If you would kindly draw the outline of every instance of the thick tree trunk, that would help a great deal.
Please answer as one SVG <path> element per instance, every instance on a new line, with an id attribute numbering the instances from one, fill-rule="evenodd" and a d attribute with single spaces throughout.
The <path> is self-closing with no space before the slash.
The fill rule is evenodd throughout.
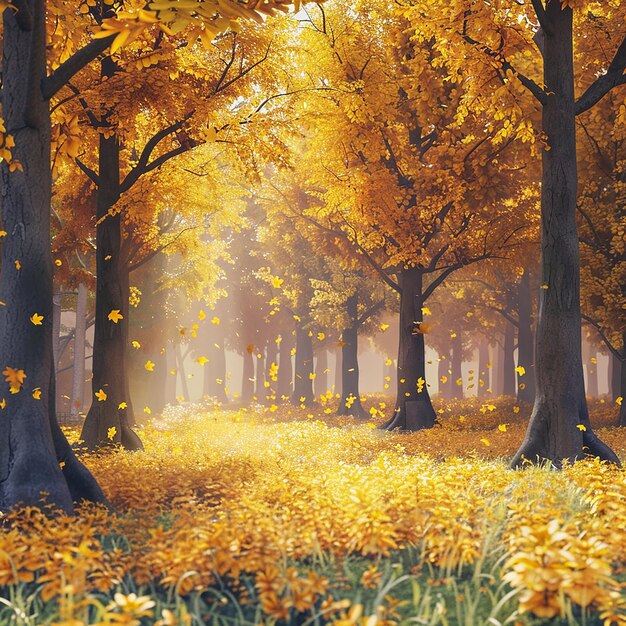
<path id="1" fill-rule="evenodd" d="M 295 368 L 294 389 L 291 400 L 292 404 L 297 405 L 304 404 L 309 406 L 314 400 L 312 384 L 313 362 L 313 353 L 312 340 L 308 330 L 298 324 L 296 327 L 296 343 Z"/>
<path id="2" fill-rule="evenodd" d="M 110 215 L 109 211 L 119 199 L 119 157 L 120 149 L 117 136 L 104 137 L 101 133 L 99 149 L 99 185 L 97 199 L 96 256 L 96 311 L 93 354 L 92 403 L 83 426 L 81 438 L 90 450 L 112 443 L 118 443 L 130 450 L 143 449 L 141 442 L 130 426 L 130 402 L 126 372 L 126 344 L 128 337 L 128 273 L 124 260 L 120 258 L 121 238 L 121 214 Z M 118 312 L 124 317 L 115 322 L 108 318 L 112 311 Z M 103 391 L 107 397 L 102 401 L 95 395 Z"/>
<path id="3" fill-rule="evenodd" d="M 414 431 L 432 427 L 435 423 L 436 415 L 431 402 L 426 381 L 425 362 L 425 349 L 424 334 L 419 330 L 423 319 L 422 308 L 424 304 L 423 297 L 423 274 L 421 268 L 413 267 L 401 270 L 399 280 L 401 289 L 399 331 L 399 344 L 397 374 L 398 378 L 396 405 L 393 417 L 380 427 L 390 430 L 398 428 L 405 431 Z"/>
<path id="4" fill-rule="evenodd" d="M 502 357 L 502 393 L 506 396 L 516 396 L 515 379 L 516 374 L 515 369 L 514 353 L 515 331 L 514 326 L 505 320 L 505 326 Z"/>
<path id="5" fill-rule="evenodd" d="M 85 375 L 85 354 L 86 332 L 87 295 L 87 287 L 81 282 L 78 287 L 76 310 L 76 316 L 74 338 L 74 360 L 72 372 L 72 389 L 70 413 L 73 418 L 77 417 L 83 409 L 84 399 Z"/>
<path id="6" fill-rule="evenodd" d="M 534 401 L 535 393 L 535 373 L 533 347 L 534 340 L 532 332 L 532 296 L 530 286 L 530 277 L 526 271 L 521 278 L 518 289 L 518 315 L 519 323 L 517 336 L 518 340 L 518 366 L 524 367 L 525 372 L 522 376 L 517 372 L 517 402 L 530 404 Z"/>
<path id="7" fill-rule="evenodd" d="M 358 294 L 353 294 L 347 301 L 347 312 L 350 326 L 343 331 L 341 340 L 342 346 L 342 393 L 337 412 L 338 415 L 352 415 L 363 419 L 368 417 L 362 405 L 360 397 L 359 384 L 358 341 Z"/>
<path id="8" fill-rule="evenodd" d="M 478 348 L 478 372 L 477 395 L 478 398 L 484 398 L 488 395 L 486 390 L 491 388 L 490 383 L 490 374 L 491 370 L 488 366 L 489 362 L 489 347 L 486 339 L 481 339 Z"/>
<path id="9" fill-rule="evenodd" d="M 451 388 L 451 397 L 454 399 L 462 399 L 464 396 L 464 391 L 462 371 L 462 341 L 460 336 L 458 333 L 457 336 L 452 339 L 452 346 L 450 367 L 451 369 L 450 380 Z"/>
<path id="10" fill-rule="evenodd" d="M 293 368 L 291 352 L 293 345 L 292 334 L 282 335 L 279 350 L 279 366 L 277 378 L 277 395 L 279 400 L 289 400 L 293 392 Z"/>
<path id="11" fill-rule="evenodd" d="M 255 377 L 254 370 L 254 363 L 253 350 L 251 351 L 246 349 L 243 354 L 243 362 L 241 388 L 241 402 L 245 404 L 249 404 L 253 401 L 254 391 L 254 381 Z"/>
<path id="12" fill-rule="evenodd" d="M 547 96 L 543 106 L 542 123 L 551 150 L 543 151 L 541 213 L 542 217 L 540 301 L 536 335 L 536 397 L 526 436 L 511 464 L 515 467 L 522 465 L 526 459 L 531 462 L 546 459 L 559 466 L 564 458 L 572 460 L 591 455 L 620 464 L 612 450 L 598 439 L 591 429 L 585 397 L 581 351 L 580 283 L 579 255 L 576 216 L 577 175 L 572 32 L 573 10 L 563 6 L 560 0 L 548 0 L 546 10 L 551 29 L 544 33 L 544 80 Z"/>
<path id="13" fill-rule="evenodd" d="M 314 394 L 318 397 L 326 393 L 328 389 L 328 353 L 326 348 L 322 348 L 318 350 L 315 361 L 315 375 Z"/>
<path id="14" fill-rule="evenodd" d="M 48 103 L 41 97 L 40 84 L 46 73 L 45 47 L 46 43 L 45 4 L 44 0 L 25 0 L 24 5 L 33 15 L 33 30 L 22 30 L 12 10 L 5 10 L 3 16 L 2 109 L 6 130 L 14 139 L 13 158 L 21 163 L 23 171 L 9 172 L 6 162 L 0 163 L 2 224 L 8 234 L 3 242 L 0 278 L 0 299 L 7 305 L 0 307 L 0 361 L 2 367 L 25 372 L 19 393 L 10 393 L 6 382 L 1 395 L 7 405 L 0 412 L 0 509 L 4 511 L 18 504 L 41 505 L 43 492 L 48 502 L 70 512 L 74 502 L 83 499 L 106 502 L 102 492 L 88 470 L 79 463 L 56 422 L 52 332 L 52 259 L 50 249 L 50 214 L 51 192 L 50 159 L 50 121 Z M 36 313 L 43 316 L 42 325 L 34 325 L 29 319 Z M 32 395 L 37 388 L 42 394 Z"/>

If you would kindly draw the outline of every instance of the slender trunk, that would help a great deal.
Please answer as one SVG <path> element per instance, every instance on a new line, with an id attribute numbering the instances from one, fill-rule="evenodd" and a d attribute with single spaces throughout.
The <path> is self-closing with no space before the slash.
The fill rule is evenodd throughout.
<path id="1" fill-rule="evenodd" d="M 618 424 L 620 426 L 626 427 L 626 331 L 624 331 L 622 335 L 622 357 L 621 362 L 616 362 L 619 364 L 620 380 L 619 394 L 618 395 L 621 399 Z"/>
<path id="2" fill-rule="evenodd" d="M 60 355 L 60 344 L 61 322 L 61 297 L 59 292 L 55 288 L 53 295 L 53 299 L 52 303 L 53 309 L 53 360 L 55 371 L 55 377 L 58 370 L 58 367 Z"/>
<path id="3" fill-rule="evenodd" d="M 291 352 L 293 343 L 291 334 L 281 336 L 279 350 L 279 366 L 277 378 L 277 395 L 280 400 L 289 400 L 293 392 L 293 369 Z"/>
<path id="4" fill-rule="evenodd" d="M 360 397 L 359 384 L 358 339 L 358 295 L 354 294 L 348 298 L 346 306 L 349 322 L 349 326 L 342 332 L 342 393 L 337 412 L 338 415 L 353 415 L 360 418 L 367 418 L 367 414 L 362 405 Z"/>
<path id="5" fill-rule="evenodd" d="M 558 466 L 565 457 L 572 460 L 589 454 L 619 464 L 619 460 L 612 450 L 598 439 L 591 429 L 585 397 L 581 351 L 580 283 L 579 252 L 576 217 L 577 172 L 572 31 L 573 11 L 558 0 L 547 0 L 546 15 L 551 27 L 544 34 L 544 82 L 547 96 L 542 111 L 542 125 L 551 150 L 544 150 L 542 157 L 541 236 L 541 282 L 536 338 L 536 398 L 525 438 L 511 465 L 520 466 L 526 459 L 532 462 L 546 458 Z"/>
<path id="6" fill-rule="evenodd" d="M 609 391 L 611 396 L 614 401 L 621 395 L 621 374 L 622 362 L 611 352 L 609 356 L 608 378 L 610 387 Z"/>
<path id="7" fill-rule="evenodd" d="M 501 396 L 503 387 L 502 382 L 503 377 L 502 374 L 502 357 L 503 351 L 500 343 L 497 341 L 490 347 L 491 351 L 491 362 L 492 366 L 491 371 L 492 391 L 494 396 L 497 397 Z"/>
<path id="8" fill-rule="evenodd" d="M 176 390 L 176 371 L 177 367 L 176 360 L 176 349 L 171 343 L 166 346 L 166 353 L 167 373 L 168 371 L 165 393 L 165 400 L 166 404 L 175 404 L 177 395 Z"/>
<path id="9" fill-rule="evenodd" d="M 518 340 L 518 366 L 524 367 L 524 374 L 517 373 L 517 402 L 530 404 L 534 401 L 535 393 L 535 374 L 533 348 L 532 319 L 532 298 L 529 273 L 525 272 L 522 276 L 518 288 L 518 317 L 519 323 L 517 336 Z"/>
<path id="10" fill-rule="evenodd" d="M 265 401 L 266 391 L 265 383 L 266 381 L 266 366 L 265 349 L 263 348 L 258 354 L 256 360 L 255 387 L 255 394 L 257 402 L 261 403 Z"/>
<path id="11" fill-rule="evenodd" d="M 77 417 L 83 409 L 84 399 L 85 375 L 85 352 L 86 330 L 87 296 L 87 288 L 83 283 L 79 283 L 78 289 L 74 338 L 74 360 L 72 374 L 72 389 L 70 413 L 73 418 Z"/>
<path id="12" fill-rule="evenodd" d="M 23 371 L 26 377 L 18 393 L 10 393 L 5 382 L 1 394 L 6 404 L 0 415 L 0 509 L 5 511 L 17 504 L 41 506 L 43 492 L 47 493 L 47 502 L 70 512 L 74 502 L 83 499 L 106 502 L 102 492 L 89 472 L 79 463 L 59 427 L 56 418 L 52 331 L 53 268 L 50 247 L 50 215 L 51 193 L 50 157 L 50 119 L 48 102 L 42 98 L 39 87 L 46 73 L 46 10 L 44 0 L 25 0 L 24 5 L 34 18 L 32 30 L 22 30 L 13 11 L 5 10 L 3 14 L 2 111 L 7 133 L 14 137 L 13 158 L 21 163 L 23 171 L 9 172 L 6 160 L 0 163 L 2 225 L 8 234 L 3 242 L 0 278 L 0 299 L 6 306 L 0 307 L 0 362 L 5 370 Z M 31 324 L 30 318 L 36 313 L 43 316 L 42 325 Z"/>
<path id="13" fill-rule="evenodd" d="M 448 400 L 451 398 L 450 389 L 450 381 L 451 371 L 449 361 L 449 355 L 440 354 L 438 364 L 439 396 L 441 399 Z"/>
<path id="14" fill-rule="evenodd" d="M 335 350 L 335 361 L 334 384 L 334 390 L 335 394 L 342 395 L 342 369 L 343 347 L 339 345 Z"/>
<path id="15" fill-rule="evenodd" d="M 278 361 L 278 346 L 275 340 L 271 340 L 268 344 L 266 352 L 266 362 L 265 377 L 269 385 L 265 390 L 264 400 L 268 403 L 272 403 L 276 400 L 277 386 L 277 374 L 276 370 Z"/>
<path id="16" fill-rule="evenodd" d="M 126 367 L 126 350 L 128 315 L 128 274 L 124 260 L 120 258 L 121 238 L 121 214 L 110 215 L 109 211 L 119 199 L 120 146 L 116 135 L 106 137 L 101 134 L 99 149 L 99 185 L 97 197 L 96 256 L 96 311 L 93 353 L 92 402 L 83 426 L 81 438 L 90 449 L 117 442 L 129 450 L 143 449 L 141 442 L 130 426 L 131 422 Z M 109 317 L 113 312 L 123 316 L 116 322 Z"/>
<path id="17" fill-rule="evenodd" d="M 488 367 L 489 361 L 489 347 L 486 339 L 481 339 L 478 348 L 478 376 L 477 395 L 479 398 L 483 398 L 487 396 L 487 390 L 491 388 L 490 383 L 490 368 Z"/>
<path id="18" fill-rule="evenodd" d="M 586 395 L 593 398 L 598 397 L 598 383 L 597 360 L 597 348 L 589 344 L 587 352 L 588 352 L 586 361 L 587 377 Z"/>
<path id="19" fill-rule="evenodd" d="M 253 401 L 254 391 L 254 364 L 253 351 L 246 349 L 243 354 L 242 382 L 241 383 L 241 402 L 245 404 L 249 404 Z"/>
<path id="20" fill-rule="evenodd" d="M 411 267 L 401 270 L 399 277 L 401 290 L 400 304 L 399 343 L 397 373 L 398 379 L 396 405 L 393 417 L 380 428 L 392 430 L 398 428 L 402 430 L 412 431 L 433 427 L 436 416 L 430 398 L 426 381 L 425 362 L 425 348 L 424 335 L 419 328 L 423 320 L 422 311 L 423 304 L 423 274 L 421 268 Z"/>
<path id="21" fill-rule="evenodd" d="M 457 332 L 457 336 L 452 339 L 451 366 L 451 397 L 454 399 L 462 399 L 464 396 L 464 391 L 462 369 L 462 362 L 463 364 L 462 353 L 463 348 L 461 336 Z"/>
<path id="22" fill-rule="evenodd" d="M 317 354 L 315 362 L 315 379 L 314 390 L 315 396 L 320 396 L 326 393 L 328 389 L 328 353 L 326 348 L 321 348 Z"/>
<path id="23" fill-rule="evenodd" d="M 181 344 L 177 342 L 175 350 L 178 376 L 180 378 L 183 401 L 188 402 L 190 401 L 190 397 L 188 385 L 188 381 L 184 363 L 184 359 Z"/>
<path id="24" fill-rule="evenodd" d="M 291 402 L 296 405 L 304 404 L 309 406 L 314 400 L 312 384 L 313 364 L 313 353 L 312 340 L 308 330 L 298 324 L 296 327 L 296 344 L 295 367 L 294 389 Z"/>
<path id="25" fill-rule="evenodd" d="M 513 325 L 505 321 L 505 325 L 502 360 L 502 393 L 506 396 L 516 396 L 515 381 L 516 374 L 515 370 L 514 351 L 515 329 Z"/>

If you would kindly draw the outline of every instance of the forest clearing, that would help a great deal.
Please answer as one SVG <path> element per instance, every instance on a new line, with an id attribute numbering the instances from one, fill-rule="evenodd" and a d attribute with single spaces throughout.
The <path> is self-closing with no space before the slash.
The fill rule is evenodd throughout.
<path id="1" fill-rule="evenodd" d="M 0 0 L 0 581 L 0 626 L 385 626 L 416 624 L 450 626 L 626 626 L 626 13 L 623 0 Z"/>

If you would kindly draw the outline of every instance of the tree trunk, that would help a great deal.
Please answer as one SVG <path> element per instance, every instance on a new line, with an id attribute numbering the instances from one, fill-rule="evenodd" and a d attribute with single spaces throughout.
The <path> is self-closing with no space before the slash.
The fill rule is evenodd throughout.
<path id="1" fill-rule="evenodd" d="M 253 401 L 254 391 L 254 363 L 253 350 L 246 349 L 243 354 L 242 382 L 241 383 L 241 402 L 245 404 L 249 404 Z"/>
<path id="2" fill-rule="evenodd" d="M 58 370 L 58 366 L 60 355 L 60 344 L 61 322 L 61 297 L 59 292 L 55 289 L 53 293 L 53 299 L 52 303 L 53 309 L 53 360 L 55 371 L 55 377 Z"/>
<path id="3" fill-rule="evenodd" d="M 515 381 L 516 374 L 515 370 L 514 351 L 515 329 L 513 325 L 505 320 L 505 325 L 502 360 L 502 393 L 506 396 L 516 396 Z"/>
<path id="4" fill-rule="evenodd" d="M 84 399 L 85 375 L 85 354 L 86 332 L 87 296 L 87 288 L 83 283 L 79 283 L 78 289 L 74 338 L 74 360 L 72 374 L 72 389 L 70 414 L 73 418 L 77 417 L 83 409 Z"/>
<path id="5" fill-rule="evenodd" d="M 487 395 L 487 389 L 491 389 L 490 382 L 490 368 L 488 367 L 489 361 L 489 347 L 487 342 L 484 338 L 480 340 L 478 348 L 478 373 L 477 396 L 479 398 L 485 398 Z"/>
<path id="6" fill-rule="evenodd" d="M 2 109 L 6 130 L 14 139 L 13 158 L 21 164 L 23 171 L 10 172 L 5 161 L 0 163 L 2 224 L 8 234 L 3 242 L 0 278 L 0 299 L 7 305 L 0 307 L 0 362 L 5 369 L 23 370 L 26 377 L 19 393 L 10 393 L 6 382 L 2 394 L 7 406 L 0 413 L 0 509 L 4 511 L 18 504 L 38 506 L 42 504 L 42 493 L 46 493 L 47 502 L 69 512 L 74 502 L 82 499 L 105 502 L 105 498 L 92 476 L 75 457 L 56 420 L 52 330 L 53 267 L 50 246 L 50 215 L 51 193 L 50 158 L 50 120 L 48 102 L 42 98 L 39 87 L 46 73 L 46 10 L 44 0 L 24 0 L 25 8 L 33 14 L 32 30 L 22 30 L 12 10 L 4 10 L 3 17 Z M 29 319 L 36 313 L 43 316 L 42 325 L 34 325 Z M 37 388 L 41 393 L 38 399 L 32 395 Z"/>
<path id="7" fill-rule="evenodd" d="M 346 306 L 350 325 L 342 332 L 342 381 L 341 385 L 342 393 L 337 412 L 338 415 L 352 415 L 363 419 L 368 417 L 362 405 L 360 397 L 359 384 L 358 341 L 358 295 L 354 294 L 348 298 Z"/>
<path id="8" fill-rule="evenodd" d="M 588 350 L 588 358 L 586 359 L 587 377 L 587 381 L 586 394 L 590 397 L 594 398 L 599 395 L 598 390 L 597 354 L 597 348 L 593 345 L 589 345 Z"/>
<path id="9" fill-rule="evenodd" d="M 503 377 L 502 374 L 502 359 L 503 351 L 500 343 L 496 339 L 496 342 L 490 346 L 491 354 L 491 362 L 492 366 L 491 371 L 491 377 L 492 391 L 494 396 L 497 397 L 501 396 L 503 387 L 502 382 Z"/>
<path id="10" fill-rule="evenodd" d="M 610 389 L 609 390 L 612 399 L 615 400 L 621 395 L 621 376 L 622 362 L 611 352 L 609 355 L 609 369 L 608 373 Z"/>
<path id="11" fill-rule="evenodd" d="M 265 347 L 256 356 L 255 393 L 257 402 L 262 403 L 265 401 L 266 391 L 265 383 L 266 379 L 266 368 Z"/>
<path id="12" fill-rule="evenodd" d="M 343 347 L 338 345 L 334 352 L 335 354 L 335 361 L 334 384 L 334 393 L 341 395 L 342 393 L 342 369 Z"/>
<path id="13" fill-rule="evenodd" d="M 421 269 L 416 266 L 401 270 L 399 277 L 401 292 L 400 302 L 399 341 L 397 372 L 398 379 L 396 405 L 392 418 L 380 427 L 389 430 L 398 429 L 406 431 L 413 431 L 433 427 L 436 416 L 430 398 L 426 381 L 424 336 L 419 327 L 423 320 L 422 312 L 423 302 L 423 274 Z"/>
<path id="14" fill-rule="evenodd" d="M 190 398 L 187 375 L 185 369 L 184 358 L 181 344 L 177 342 L 176 347 L 176 356 L 177 370 L 181 383 L 181 389 L 184 402 L 189 402 Z"/>
<path id="15" fill-rule="evenodd" d="M 326 393 L 328 389 L 328 353 L 326 348 L 322 348 L 318 350 L 315 362 L 315 375 L 314 394 L 318 397 Z"/>
<path id="16" fill-rule="evenodd" d="M 534 401 L 535 393 L 535 374 L 533 348 L 532 319 L 532 299 L 529 274 L 526 270 L 522 276 L 518 288 L 518 317 L 519 323 L 517 335 L 518 339 L 518 365 L 524 368 L 525 372 L 522 376 L 517 371 L 517 402 L 530 404 Z"/>
<path id="17" fill-rule="evenodd" d="M 274 368 L 274 376 L 275 380 L 272 380 L 272 376 L 271 374 L 273 366 L 276 367 L 278 362 L 278 346 L 274 338 L 268 342 L 268 345 L 266 351 L 266 359 L 265 378 L 269 385 L 265 390 L 264 401 L 267 403 L 272 403 L 276 400 L 277 390 L 277 373 Z"/>
<path id="18" fill-rule="evenodd" d="M 464 393 L 462 371 L 462 365 L 463 361 L 462 356 L 462 341 L 460 335 L 458 334 L 452 339 L 451 364 L 450 362 L 451 372 L 450 376 L 451 394 L 452 399 L 461 399 L 464 397 Z"/>
<path id="19" fill-rule="evenodd" d="M 177 392 L 176 391 L 176 372 L 177 368 L 176 353 L 176 348 L 170 342 L 166 347 L 167 378 L 167 381 L 165 389 L 165 400 L 166 404 L 175 404 Z"/>
<path id="20" fill-rule="evenodd" d="M 308 405 L 312 404 L 314 398 L 312 385 L 313 363 L 313 353 L 312 340 L 308 330 L 298 324 L 296 327 L 296 344 L 295 367 L 294 389 L 291 402 L 296 405 L 304 404 Z"/>
<path id="21" fill-rule="evenodd" d="M 93 352 L 92 403 L 82 429 L 81 438 L 90 450 L 112 443 L 118 443 L 130 450 L 143 449 L 142 443 L 130 426 L 130 402 L 126 372 L 126 350 L 128 315 L 128 274 L 124 259 L 120 259 L 121 237 L 121 214 L 110 215 L 109 211 L 119 199 L 119 158 L 120 148 L 116 134 L 107 138 L 101 134 L 99 149 L 99 184 L 97 198 L 96 257 L 96 311 Z M 108 317 L 115 310 L 124 317 L 115 322 Z M 103 390 L 107 397 L 101 401 L 96 394 L 102 395 Z M 109 75 L 104 70 L 108 58 L 103 61 L 103 75 Z"/>
<path id="22" fill-rule="evenodd" d="M 277 378 L 277 395 L 280 400 L 289 400 L 293 392 L 293 369 L 291 353 L 293 342 L 291 334 L 281 335 L 281 340 L 279 348 L 279 366 Z"/>
<path id="23" fill-rule="evenodd" d="M 549 32 L 544 32 L 544 79 L 546 99 L 542 112 L 542 125 L 551 150 L 544 150 L 542 157 L 541 236 L 541 286 L 536 338 L 536 397 L 524 442 L 511 463 L 515 468 L 526 461 L 534 462 L 546 458 L 558 467 L 564 458 L 573 460 L 589 454 L 619 464 L 619 460 L 612 450 L 598 439 L 591 429 L 585 397 L 581 352 L 580 276 L 576 210 L 577 178 L 572 31 L 573 11 L 568 7 L 562 7 L 561 0 L 548 0 L 545 13 L 550 23 Z"/>
<path id="24" fill-rule="evenodd" d="M 621 363 L 615 358 L 616 365 L 619 365 L 620 379 L 620 383 L 619 392 L 616 396 L 622 398 L 619 411 L 619 416 L 618 425 L 621 426 L 626 427 L 626 331 L 624 331 L 622 335 L 622 356 Z"/>

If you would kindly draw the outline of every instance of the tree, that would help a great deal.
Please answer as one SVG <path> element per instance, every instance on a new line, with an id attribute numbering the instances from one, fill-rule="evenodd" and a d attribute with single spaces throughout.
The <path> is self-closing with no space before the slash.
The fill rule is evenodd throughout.
<path id="1" fill-rule="evenodd" d="M 542 218 L 540 298 L 535 356 L 537 389 L 533 411 L 524 441 L 512 462 L 513 467 L 540 459 L 548 459 L 557 465 L 565 458 L 574 459 L 588 454 L 617 463 L 617 456 L 592 432 L 585 398 L 581 354 L 580 279 L 576 212 L 577 176 L 575 119 L 598 102 L 611 90 L 625 83 L 626 43 L 623 30 L 625 5 L 585 7 L 585 3 L 551 0 L 511 5 L 510 10 L 500 11 L 491 5 L 460 0 L 452 3 L 417 3 L 410 10 L 416 29 L 446 56 L 450 69 L 465 79 L 472 78 L 476 106 L 481 106 L 496 119 L 510 115 L 513 128 L 521 118 L 527 127 L 532 125 L 538 107 L 541 114 L 540 135 L 547 144 L 542 153 L 542 177 L 541 210 Z M 543 80 L 533 80 L 532 74 L 543 59 Z M 509 102 L 505 107 L 491 95 L 496 92 Z M 574 42 L 576 46 L 577 76 L 574 65 Z M 445 19 L 429 19 L 434 14 Z M 613 51 L 607 59 L 606 50 Z M 574 13 L 578 18 L 574 28 Z"/>

